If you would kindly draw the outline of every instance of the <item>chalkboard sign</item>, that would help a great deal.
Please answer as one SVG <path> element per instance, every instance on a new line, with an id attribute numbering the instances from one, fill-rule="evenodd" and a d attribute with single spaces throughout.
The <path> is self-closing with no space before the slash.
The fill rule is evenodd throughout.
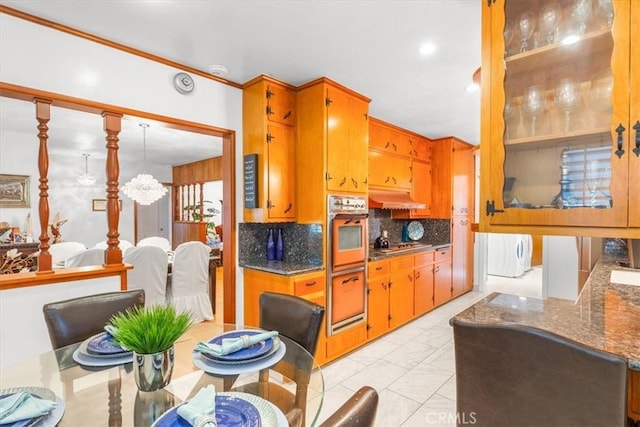
<path id="1" fill-rule="evenodd" d="M 249 154 L 244 156 L 244 208 L 258 208 L 258 203 L 258 154 Z"/>

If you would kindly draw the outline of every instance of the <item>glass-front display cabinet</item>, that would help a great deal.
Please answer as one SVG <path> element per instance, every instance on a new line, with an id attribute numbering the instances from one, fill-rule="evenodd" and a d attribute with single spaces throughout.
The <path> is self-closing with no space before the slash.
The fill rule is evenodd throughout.
<path id="1" fill-rule="evenodd" d="M 640 0 L 483 0 L 483 28 L 481 172 L 482 202 L 481 231 L 506 231 L 526 228 L 558 234 L 578 234 L 588 228 L 590 234 L 632 236 L 640 234 Z"/>

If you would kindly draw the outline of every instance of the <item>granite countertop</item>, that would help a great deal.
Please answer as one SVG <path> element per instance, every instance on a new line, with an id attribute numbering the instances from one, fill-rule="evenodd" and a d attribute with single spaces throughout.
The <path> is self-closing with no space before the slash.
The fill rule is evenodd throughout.
<path id="1" fill-rule="evenodd" d="M 515 323 L 535 327 L 552 332 L 588 346 L 627 357 L 629 369 L 640 370 L 640 286 L 616 284 L 610 282 L 611 270 L 639 271 L 621 267 L 612 258 L 604 258 L 598 261 L 577 300 L 575 301 L 556 298 L 548 298 L 543 300 L 499 293 L 493 293 L 453 317 L 467 322 L 488 323 Z"/>
<path id="2" fill-rule="evenodd" d="M 434 244 L 427 246 L 422 246 L 396 252 L 374 252 L 370 249 L 368 259 L 370 261 L 375 261 L 395 257 L 399 256 L 415 254 L 417 253 L 436 250 L 443 247 L 447 247 L 451 245 L 450 243 L 444 243 L 440 244 Z"/>
<path id="3" fill-rule="evenodd" d="M 289 276 L 311 272 L 324 270 L 323 265 L 317 265 L 284 261 L 266 260 L 256 260 L 239 265 L 242 267 L 282 275 Z"/>

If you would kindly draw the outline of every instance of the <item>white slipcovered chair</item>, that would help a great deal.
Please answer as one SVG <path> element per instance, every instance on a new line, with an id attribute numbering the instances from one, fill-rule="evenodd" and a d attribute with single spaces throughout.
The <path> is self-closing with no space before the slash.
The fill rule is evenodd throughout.
<path id="1" fill-rule="evenodd" d="M 193 322 L 199 322 L 213 319 L 213 312 L 209 295 L 209 247 L 197 240 L 180 244 L 175 251 L 173 260 L 171 284 L 169 288 L 169 298 L 172 305 L 179 311 L 190 311 Z"/>
<path id="2" fill-rule="evenodd" d="M 89 248 L 75 254 L 67 258 L 64 262 L 65 267 L 77 267 L 90 266 L 103 265 L 105 261 L 104 258 L 104 249 L 98 248 Z"/>
<path id="3" fill-rule="evenodd" d="M 167 274 L 168 270 L 168 257 L 166 252 L 160 248 L 155 246 L 143 246 L 141 247 L 133 247 L 126 250 L 123 257 L 123 263 L 133 265 L 133 269 L 127 270 L 127 285 L 128 289 L 143 289 L 145 292 L 145 306 L 160 305 L 166 303 Z"/>
<path id="4" fill-rule="evenodd" d="M 125 254 L 126 250 L 134 246 L 132 243 L 126 240 L 120 240 L 119 243 L 119 247 L 124 255 L 124 252 Z M 106 240 L 99 242 L 95 245 L 95 248 L 106 249 L 107 249 L 108 246 Z"/>
<path id="5" fill-rule="evenodd" d="M 49 252 L 52 257 L 52 265 L 62 264 L 66 259 L 82 251 L 86 250 L 85 245 L 79 242 L 61 242 L 53 244 L 49 247 Z"/>
<path id="6" fill-rule="evenodd" d="M 172 250 L 169 240 L 163 237 L 155 236 L 151 236 L 153 237 L 148 237 L 143 239 L 138 242 L 136 246 L 156 246 L 162 248 L 166 253 Z"/>

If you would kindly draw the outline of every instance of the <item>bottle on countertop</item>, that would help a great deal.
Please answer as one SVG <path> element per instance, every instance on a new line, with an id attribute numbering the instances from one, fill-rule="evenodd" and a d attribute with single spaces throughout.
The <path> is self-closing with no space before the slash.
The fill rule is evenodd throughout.
<path id="1" fill-rule="evenodd" d="M 404 242 L 409 242 L 409 240 L 408 221 L 406 221 L 403 223 L 402 230 L 402 234 L 401 241 Z"/>
<path id="2" fill-rule="evenodd" d="M 284 246 L 283 233 L 282 228 L 278 228 L 277 230 L 276 247 L 276 254 L 275 258 L 276 260 L 283 261 L 284 253 Z"/>
<path id="3" fill-rule="evenodd" d="M 267 260 L 274 260 L 276 257 L 276 246 L 274 236 L 273 228 L 269 228 L 268 230 L 267 247 Z"/>
<path id="4" fill-rule="evenodd" d="M 384 230 L 381 235 L 375 240 L 374 244 L 374 248 L 379 249 L 388 249 L 389 247 L 388 232 Z"/>

